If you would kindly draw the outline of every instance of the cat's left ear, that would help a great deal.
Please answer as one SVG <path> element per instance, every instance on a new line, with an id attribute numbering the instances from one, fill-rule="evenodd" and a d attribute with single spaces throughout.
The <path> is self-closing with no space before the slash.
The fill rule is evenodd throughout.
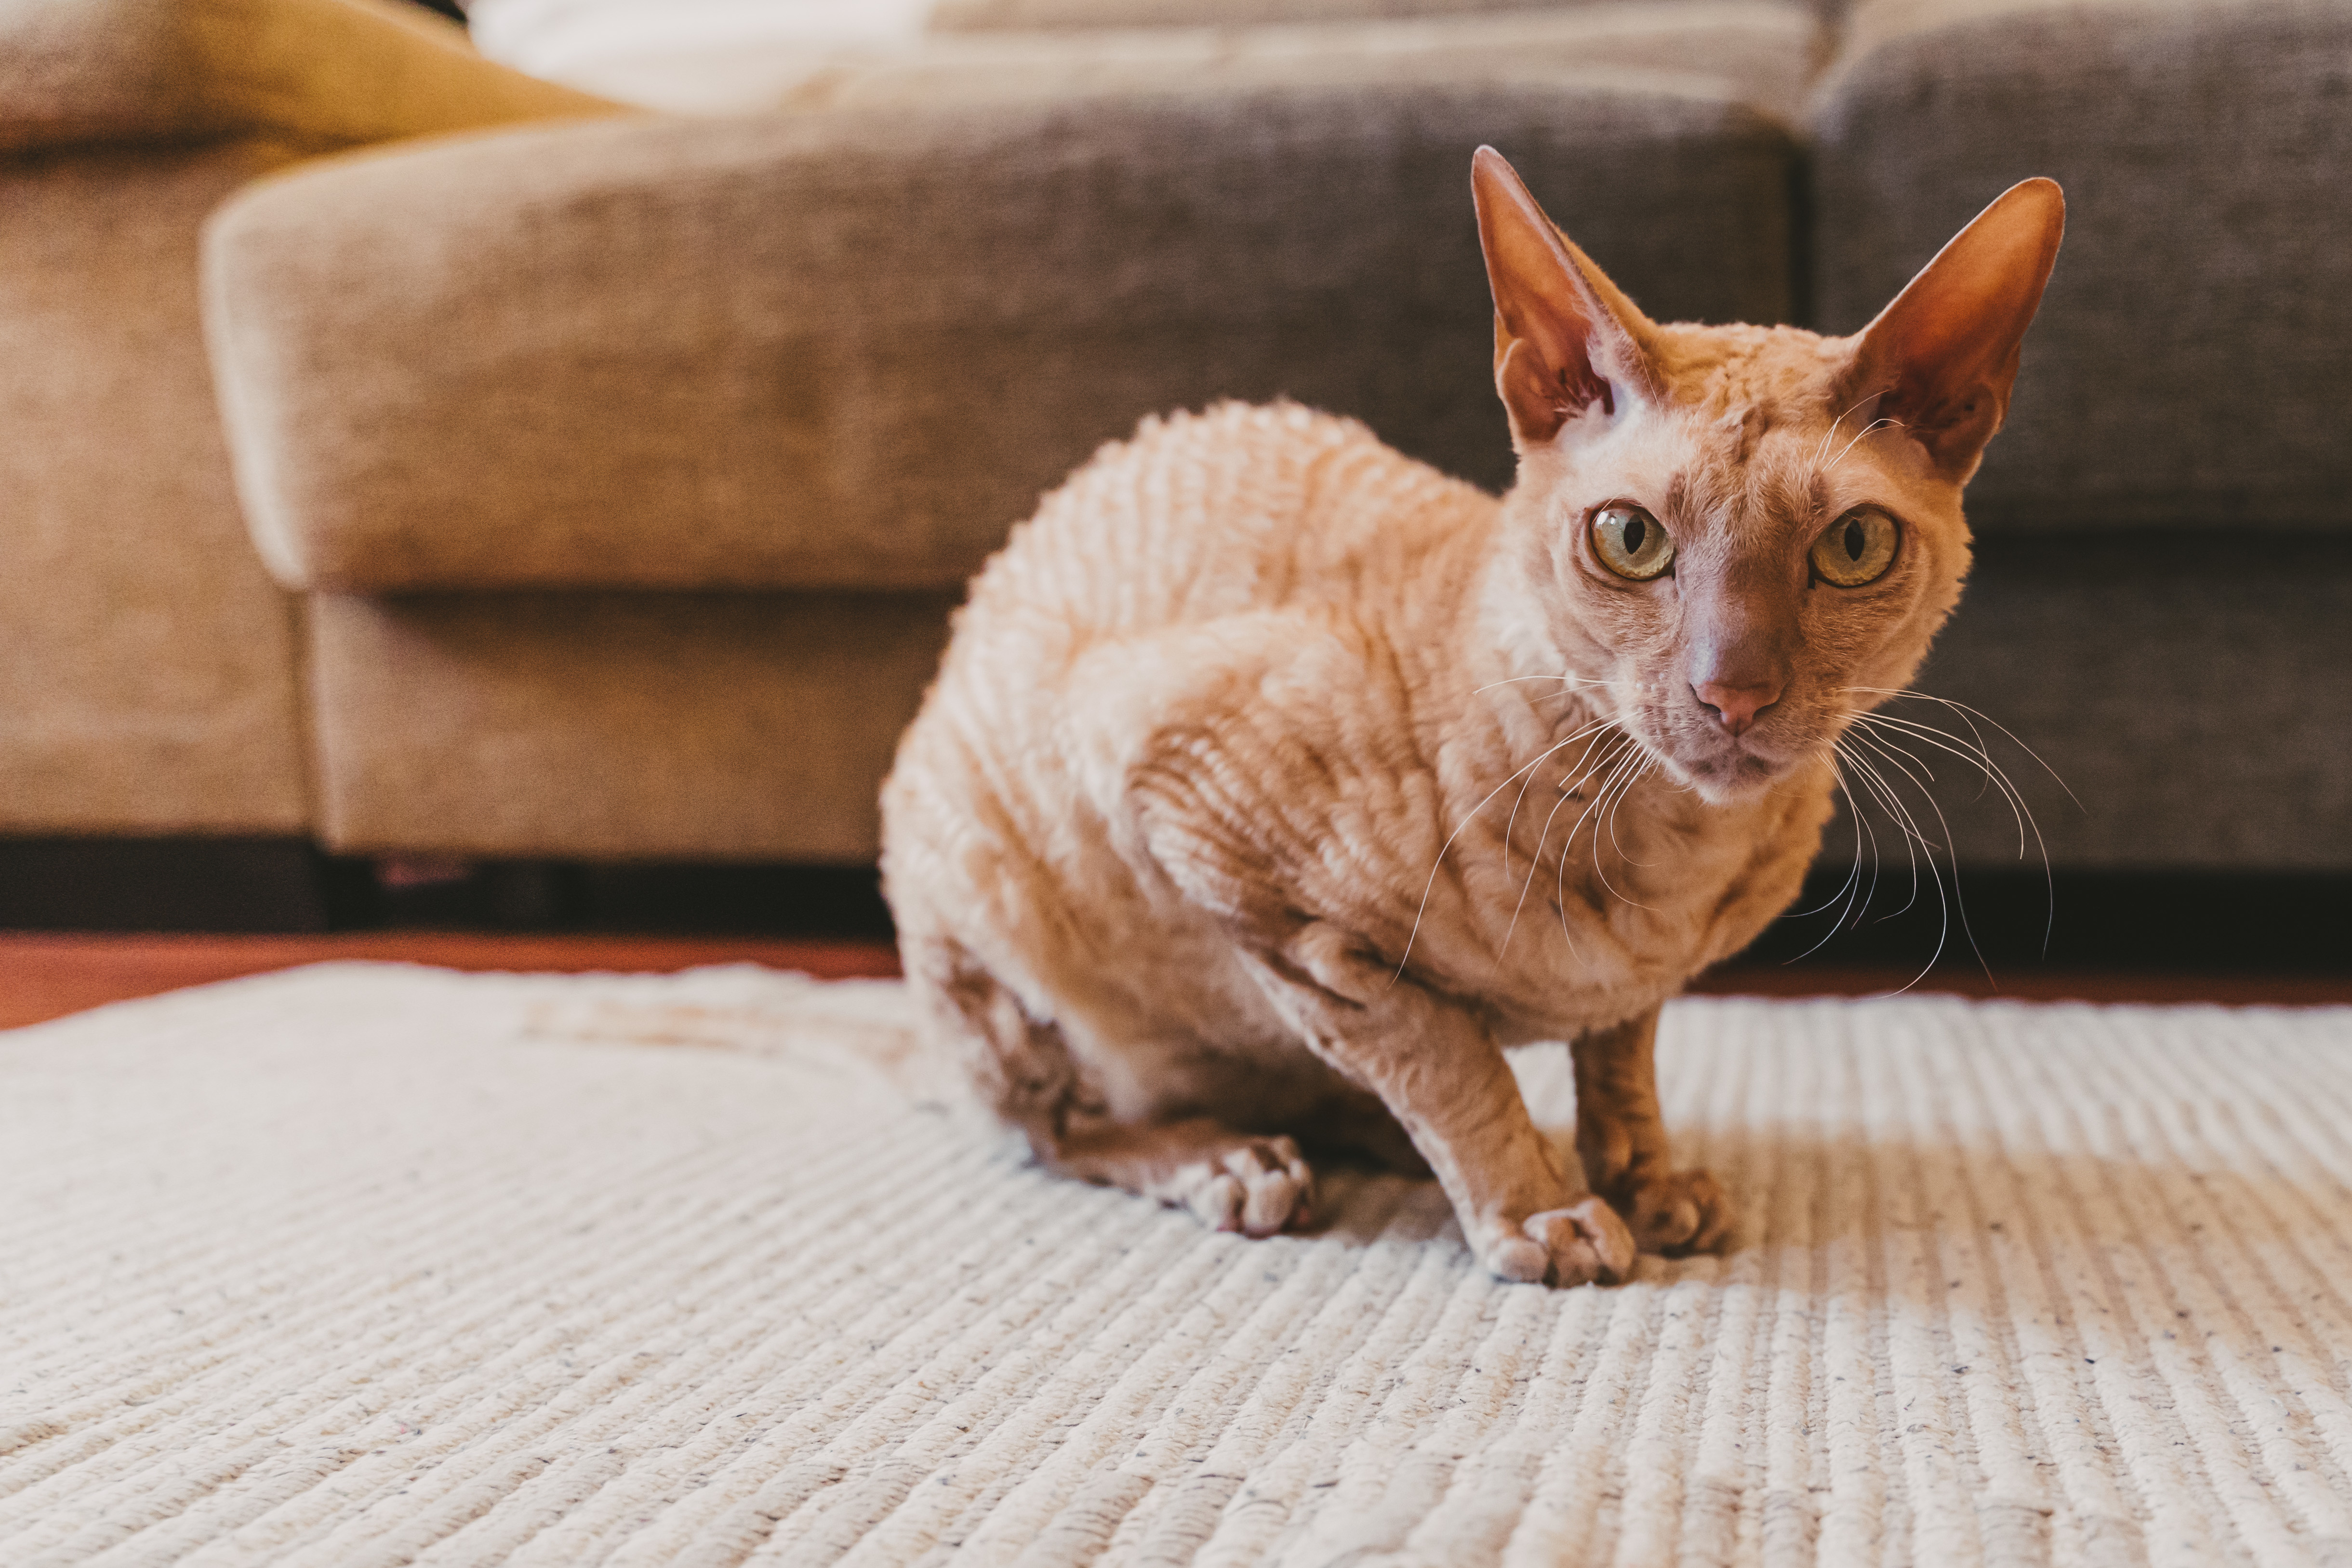
<path id="1" fill-rule="evenodd" d="M 1495 375 L 1519 448 L 1552 439 L 1566 423 L 1596 404 L 1612 414 L 1626 393 L 1655 400 L 1659 391 L 1649 348 L 1655 330 L 1643 315 L 1548 218 L 1507 162 L 1491 147 L 1481 146 L 1474 155 L 1473 185 L 1482 246 L 1496 310 Z"/>
<path id="2" fill-rule="evenodd" d="M 1858 400 L 1876 396 L 1873 418 L 1895 421 L 1921 443 L 1939 471 L 1957 483 L 1972 475 L 1986 444 L 2001 424 L 2019 365 L 2021 341 L 2036 311 L 2059 249 L 2065 205 L 2058 184 L 2037 177 L 2012 186 L 1961 230 L 1862 333 L 1844 391 Z"/>

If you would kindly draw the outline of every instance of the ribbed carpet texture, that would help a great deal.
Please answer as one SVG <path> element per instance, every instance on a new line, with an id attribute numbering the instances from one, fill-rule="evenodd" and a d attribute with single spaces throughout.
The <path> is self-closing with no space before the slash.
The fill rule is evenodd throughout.
<path id="1" fill-rule="evenodd" d="M 2100 1564 L 2352 1564 L 2352 1013 L 1877 1001 L 1687 1000 L 1670 1008 L 1659 1047 L 1670 1123 L 1745 1203 L 1746 1238 L 1728 1258 L 1644 1265 L 1626 1287 L 1556 1291 L 1487 1279 L 1430 1184 L 1332 1172 L 1324 1232 L 1252 1243 L 1123 1194 L 1045 1178 L 987 1127 L 926 1097 L 898 988 L 720 968 L 670 977 L 497 977 L 333 964 L 134 1004 L 0 1036 L 0 1563 L 470 1563 Z M 1572 1117 L 1564 1051 L 1518 1064 L 1541 1121 Z"/>

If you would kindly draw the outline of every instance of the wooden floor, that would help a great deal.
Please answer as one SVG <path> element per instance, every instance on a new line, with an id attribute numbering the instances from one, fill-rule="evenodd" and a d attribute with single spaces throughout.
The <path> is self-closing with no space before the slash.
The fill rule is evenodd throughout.
<path id="1" fill-rule="evenodd" d="M 750 962 L 829 977 L 896 975 L 896 954 L 887 944 L 857 942 L 562 935 L 514 936 L 426 931 L 377 931 L 325 936 L 150 936 L 0 932 L 0 1028 L 32 1024 L 110 1002 L 321 961 L 359 959 L 409 962 L 469 971 L 668 972 L 708 963 Z M 1995 986 L 1979 971 L 1939 970 L 1913 984 L 1913 990 L 2038 999 L 2305 1005 L 2352 1003 L 2352 975 L 2308 975 L 2053 973 L 2005 973 Z M 1704 978 L 1694 989 L 1715 994 L 1865 995 L 1894 990 L 1914 981 L 1909 971 L 1805 966 L 1727 968 Z"/>

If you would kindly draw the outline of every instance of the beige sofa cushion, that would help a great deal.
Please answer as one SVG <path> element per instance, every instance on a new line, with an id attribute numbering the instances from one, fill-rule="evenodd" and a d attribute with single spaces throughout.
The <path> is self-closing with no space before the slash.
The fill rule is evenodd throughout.
<path id="1" fill-rule="evenodd" d="M 1778 320 L 1790 310 L 1791 141 L 1724 84 L 1706 78 L 1525 68 L 1181 93 L 1084 95 L 1037 103 L 561 127 L 320 164 L 253 189 L 215 216 L 208 253 L 208 323 L 247 516 L 271 568 L 289 584 L 360 592 L 509 587 L 954 588 L 1077 461 L 1147 414 L 1229 397 L 1291 396 L 1360 416 L 1409 452 L 1488 485 L 1507 480 L 1511 456 L 1490 381 L 1492 316 L 1466 190 L 1470 153 L 1486 140 L 1509 152 L 1550 208 L 1644 305 L 1665 318 Z"/>
<path id="2" fill-rule="evenodd" d="M 950 599 L 946 596 L 570 594 L 312 599 L 310 622 L 321 838 L 340 850 L 598 859 L 780 860 L 870 865 L 878 848 L 877 785 L 940 659 Z"/>
<path id="3" fill-rule="evenodd" d="M 312 151 L 506 121 L 614 111 L 616 105 L 494 65 L 474 52 L 462 28 L 397 0 L 0 0 L 0 151 L 74 144 L 211 140 L 257 133 Z"/>

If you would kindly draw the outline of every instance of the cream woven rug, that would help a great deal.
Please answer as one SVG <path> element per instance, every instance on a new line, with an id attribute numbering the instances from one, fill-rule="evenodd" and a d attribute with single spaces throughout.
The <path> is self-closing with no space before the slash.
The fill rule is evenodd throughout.
<path id="1" fill-rule="evenodd" d="M 2352 1013 L 1693 1000 L 1672 1008 L 1661 1047 L 1672 1121 L 1748 1205 L 1748 1245 L 1726 1259 L 1655 1265 L 1616 1290 L 1499 1286 L 1473 1267 L 1434 1189 L 1388 1178 L 1338 1181 L 1339 1219 L 1323 1236 L 1248 1243 L 1119 1194 L 1047 1180 L 959 1118 L 908 1102 L 881 1068 L 906 1049 L 898 990 L 724 969 L 665 979 L 518 979 L 343 964 L 209 988 L 0 1037 L 0 1563 L 611 1563 L 1969 1564 L 2346 1564 L 2352 1549 Z M 1563 1062 L 1538 1051 L 1523 1067 L 1541 1115 L 1568 1116 Z"/>

